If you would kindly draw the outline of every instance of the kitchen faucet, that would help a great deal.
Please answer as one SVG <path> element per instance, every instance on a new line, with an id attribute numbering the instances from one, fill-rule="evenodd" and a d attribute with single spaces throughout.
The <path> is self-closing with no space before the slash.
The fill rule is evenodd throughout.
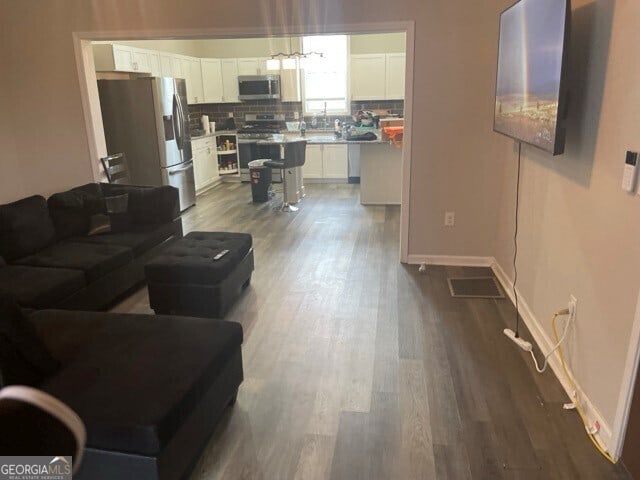
<path id="1" fill-rule="evenodd" d="M 325 100 L 324 104 L 323 115 L 323 129 L 325 129 L 325 131 L 328 127 L 327 116 L 327 103 Z"/>

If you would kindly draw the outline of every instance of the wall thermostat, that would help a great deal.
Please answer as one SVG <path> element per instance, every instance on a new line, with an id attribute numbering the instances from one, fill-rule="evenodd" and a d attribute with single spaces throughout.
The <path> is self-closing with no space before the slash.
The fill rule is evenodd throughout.
<path id="1" fill-rule="evenodd" d="M 627 151 L 623 175 L 622 186 L 623 189 L 628 192 L 634 192 L 635 190 L 636 179 L 637 175 L 636 172 L 638 164 L 638 152 Z"/>

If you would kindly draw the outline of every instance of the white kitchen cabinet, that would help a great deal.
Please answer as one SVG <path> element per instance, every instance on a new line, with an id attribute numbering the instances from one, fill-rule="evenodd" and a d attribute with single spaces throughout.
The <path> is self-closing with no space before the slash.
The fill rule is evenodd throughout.
<path id="1" fill-rule="evenodd" d="M 323 145 L 313 145 L 307 144 L 305 156 L 305 163 L 302 168 L 304 179 L 323 179 L 323 154 L 322 149 Z"/>
<path id="2" fill-rule="evenodd" d="M 159 52 L 152 51 L 148 51 L 149 59 L 150 70 L 151 76 L 158 77 L 163 76 L 161 66 L 160 60 L 160 56 Z"/>
<path id="3" fill-rule="evenodd" d="M 297 67 L 296 69 L 275 71 L 273 73 L 280 73 L 281 101 L 284 102 L 297 102 L 301 101 L 300 84 L 300 78 L 301 72 Z"/>
<path id="4" fill-rule="evenodd" d="M 223 99 L 222 67 L 220 59 L 201 59 L 202 78 L 204 103 L 221 103 Z"/>
<path id="5" fill-rule="evenodd" d="M 239 103 L 238 95 L 239 97 L 238 84 L 238 66 L 237 59 L 222 59 L 221 62 L 222 74 L 223 96 L 222 103 Z"/>
<path id="6" fill-rule="evenodd" d="M 120 72 L 147 73 L 151 72 L 148 53 L 141 49 L 115 44 L 93 44 L 94 61 L 96 71 L 111 71 Z"/>
<path id="7" fill-rule="evenodd" d="M 348 176 L 348 145 L 323 145 L 323 177 L 326 179 L 346 179 Z"/>
<path id="8" fill-rule="evenodd" d="M 401 53 L 392 54 L 372 54 L 352 55 L 350 69 L 351 73 L 350 90 L 352 100 L 391 100 L 404 99 L 404 93 L 406 62 L 406 55 Z"/>
<path id="9" fill-rule="evenodd" d="M 303 177 L 306 179 L 315 179 L 346 180 L 348 177 L 348 145 L 329 145 L 325 144 L 311 145 L 307 144 L 305 163 L 303 167 Z"/>
<path id="10" fill-rule="evenodd" d="M 135 72 L 147 73 L 151 73 L 151 69 L 150 52 L 142 49 L 132 48 L 133 67 Z"/>
<path id="11" fill-rule="evenodd" d="M 386 70 L 386 54 L 362 54 L 360 55 L 351 55 L 350 74 L 351 80 L 350 82 L 351 100 L 381 100 L 385 99 Z"/>
<path id="12" fill-rule="evenodd" d="M 404 99 L 405 89 L 406 54 L 397 53 L 399 54 L 386 54 L 386 75 L 385 98 L 389 100 Z"/>
<path id="13" fill-rule="evenodd" d="M 205 137 L 207 138 L 193 140 L 192 144 L 193 148 L 193 162 L 194 174 L 196 193 L 200 193 L 205 189 L 213 185 L 219 178 L 218 164 L 215 143 L 215 137 Z"/>
<path id="14" fill-rule="evenodd" d="M 193 104 L 204 103 L 203 81 L 200 58 L 185 57 L 183 60 L 183 68 L 186 72 L 185 80 L 186 80 L 188 103 Z"/>
<path id="15" fill-rule="evenodd" d="M 247 75 L 265 75 L 271 73 L 278 73 L 274 71 L 268 71 L 266 63 L 268 59 L 267 57 L 254 57 L 252 58 L 238 58 L 237 60 L 238 76 Z"/>
<path id="16" fill-rule="evenodd" d="M 186 75 L 188 72 L 184 70 L 183 60 L 181 56 L 175 55 L 171 55 L 171 62 L 172 76 L 176 78 L 181 78 L 186 79 Z"/>
<path id="17" fill-rule="evenodd" d="M 161 75 L 164 77 L 174 77 L 172 65 L 172 58 L 173 58 L 171 54 L 164 53 L 160 53 L 160 65 Z"/>

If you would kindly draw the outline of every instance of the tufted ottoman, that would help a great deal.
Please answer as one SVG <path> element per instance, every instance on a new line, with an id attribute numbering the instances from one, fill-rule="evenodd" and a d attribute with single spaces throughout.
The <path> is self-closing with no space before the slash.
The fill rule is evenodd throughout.
<path id="1" fill-rule="evenodd" d="M 145 265 L 145 270 L 148 286 L 150 304 L 156 314 L 174 314 L 193 316 L 222 318 L 237 299 L 244 288 L 249 285 L 254 264 L 251 234 L 222 232 L 192 232 L 174 243 L 163 253 Z M 230 251 L 218 260 L 214 260 L 215 256 L 224 250 Z"/>

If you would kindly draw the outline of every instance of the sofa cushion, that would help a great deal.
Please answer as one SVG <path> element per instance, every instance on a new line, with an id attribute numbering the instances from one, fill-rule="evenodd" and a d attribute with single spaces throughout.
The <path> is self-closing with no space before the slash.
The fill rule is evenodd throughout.
<path id="1" fill-rule="evenodd" d="M 184 317 L 56 311 L 38 311 L 30 317 L 39 335 L 54 356 L 62 362 L 63 367 L 42 385 L 43 389 L 69 405 L 83 419 L 88 431 L 87 447 L 149 455 L 155 455 L 166 445 L 200 401 L 242 342 L 242 327 L 236 323 L 207 319 Z"/>
<path id="2" fill-rule="evenodd" d="M 0 268 L 6 266 L 6 262 L 5 261 L 1 256 L 0 258 Z"/>
<path id="3" fill-rule="evenodd" d="M 0 255 L 10 262 L 15 259 L 32 254 L 50 245 L 55 239 L 55 229 L 47 207 L 46 200 L 41 196 L 33 196 L 8 204 L 0 205 Z"/>
<path id="4" fill-rule="evenodd" d="M 23 314 L 15 299 L 9 295 L 0 293 L 0 386 L 14 384 L 18 384 L 35 386 L 48 376 L 52 375 L 59 368 L 59 362 L 52 357 L 36 333 L 33 327 Z"/>
<path id="5" fill-rule="evenodd" d="M 65 239 L 74 235 L 82 235 L 86 234 L 89 228 L 89 223 L 90 213 L 85 210 L 85 199 L 90 198 L 98 198 L 102 196 L 101 184 L 87 184 L 67 191 L 54 194 L 47 201 L 52 219 L 54 223 L 58 239 Z"/>
<path id="6" fill-rule="evenodd" d="M 76 269 L 84 272 L 87 283 L 91 283 L 114 270 L 127 264 L 133 259 L 133 251 L 126 247 L 112 245 L 92 244 L 65 240 L 33 255 L 16 260 L 15 264 L 32 266 Z"/>
<path id="7" fill-rule="evenodd" d="M 179 194 L 177 188 L 165 185 L 157 187 L 138 186 L 115 184 L 101 184 L 102 191 L 105 196 L 112 196 L 127 193 L 129 197 L 128 211 L 132 215 L 134 223 L 139 224 L 158 224 L 171 222 L 176 218 L 180 216 L 179 201 Z"/>
<path id="8" fill-rule="evenodd" d="M 117 245 L 131 248 L 136 257 L 144 253 L 155 246 L 160 244 L 173 235 L 175 231 L 175 226 L 171 223 L 159 225 L 143 225 L 133 226 L 130 231 L 119 233 L 109 233 L 100 235 L 71 237 L 70 241 L 77 242 L 111 245 Z"/>
<path id="9" fill-rule="evenodd" d="M 223 232 L 191 232 L 148 263 L 145 267 L 145 272 L 148 280 L 156 282 L 169 283 L 181 283 L 205 285 L 214 285 L 227 278 L 229 274 L 241 261 L 252 247 L 252 239 L 251 234 Z M 230 251 L 216 262 L 212 260 L 214 256 L 224 250 Z"/>
<path id="10" fill-rule="evenodd" d="M 42 308 L 51 307 L 86 286 L 85 278 L 82 271 L 62 268 L 49 268 L 15 265 L 10 265 L 0 269 L 0 292 L 10 293 L 23 307 L 36 308 Z"/>

